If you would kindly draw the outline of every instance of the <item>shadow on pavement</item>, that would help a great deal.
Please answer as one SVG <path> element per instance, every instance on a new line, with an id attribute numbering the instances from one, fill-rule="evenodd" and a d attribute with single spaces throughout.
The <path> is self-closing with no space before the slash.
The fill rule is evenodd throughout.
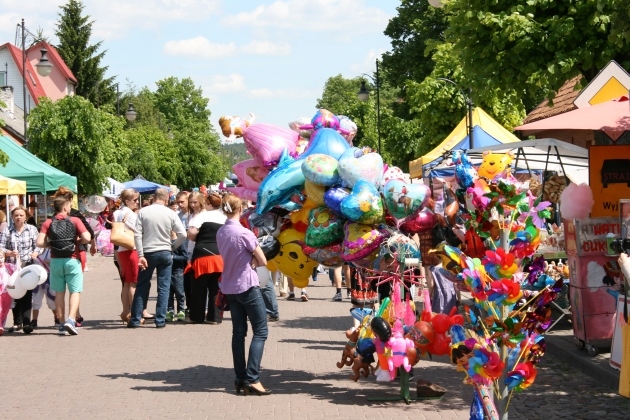
<path id="1" fill-rule="evenodd" d="M 311 345 L 302 346 L 302 348 L 306 349 L 338 351 L 341 353 L 347 341 L 332 341 L 324 342 L 315 340 L 299 339 L 282 339 L 277 341 L 280 343 L 307 344 L 313 344 Z"/>
<path id="2" fill-rule="evenodd" d="M 330 374 L 316 375 L 304 371 L 263 369 L 261 373 L 261 382 L 276 395 L 308 394 L 317 400 L 327 400 L 335 404 L 354 405 L 363 406 L 388 403 L 367 401 L 371 397 L 398 396 L 400 392 L 398 381 L 384 383 L 375 381 L 374 377 L 359 382 L 360 387 L 347 377 L 352 371 L 348 368 Z M 130 390 L 142 390 L 162 392 L 213 392 L 235 394 L 233 382 L 234 372 L 232 368 L 198 365 L 185 368 L 135 374 L 107 374 L 98 376 L 115 380 L 128 379 L 135 381 L 148 381 L 156 385 L 131 385 Z M 462 386 L 455 389 L 450 389 L 442 400 L 419 401 L 414 404 L 430 404 L 434 410 L 458 410 L 466 408 L 472 392 L 472 387 Z M 415 383 L 420 378 L 440 384 L 438 377 L 453 377 L 453 366 L 433 367 L 429 370 L 415 366 L 415 376 L 410 382 L 410 393 L 415 396 Z"/>
<path id="3" fill-rule="evenodd" d="M 345 331 L 347 328 L 347 322 L 350 317 L 349 313 L 347 317 L 332 318 L 329 316 L 301 316 L 295 319 L 291 319 L 285 320 L 281 319 L 279 323 L 282 327 L 293 328 L 304 330 L 312 329 L 336 331 Z"/>

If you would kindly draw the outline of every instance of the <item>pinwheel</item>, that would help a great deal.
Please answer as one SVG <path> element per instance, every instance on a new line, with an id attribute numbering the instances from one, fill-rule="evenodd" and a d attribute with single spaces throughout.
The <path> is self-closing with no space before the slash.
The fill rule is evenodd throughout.
<path id="1" fill-rule="evenodd" d="M 552 322 L 551 318 L 552 310 L 547 306 L 538 306 L 534 311 L 528 312 L 526 314 L 524 322 L 524 327 L 530 334 L 535 332 L 539 333 L 543 333 L 548 329 Z"/>
<path id="2" fill-rule="evenodd" d="M 536 251 L 540 243 L 539 229 L 532 225 L 528 225 L 526 228 L 515 233 L 515 237 L 510 242 L 510 250 L 516 257 L 521 259 L 523 258 L 532 256 Z"/>
<path id="3" fill-rule="evenodd" d="M 501 361 L 499 354 L 496 352 L 492 352 L 484 348 L 474 348 L 472 357 L 469 360 L 469 364 L 468 373 L 473 382 L 486 385 L 489 385 L 491 381 L 499 377 L 505 365 L 505 363 Z"/>
<path id="4" fill-rule="evenodd" d="M 473 297 L 479 301 L 483 301 L 487 300 L 486 286 L 487 282 L 483 279 L 486 274 L 485 270 L 478 259 L 467 259 L 468 268 L 464 269 L 458 277 L 461 277 L 464 283 L 470 290 Z"/>
<path id="5" fill-rule="evenodd" d="M 526 211 L 522 212 L 518 220 L 524 223 L 531 217 L 531 222 L 535 227 L 540 228 L 544 227 L 545 219 L 550 217 L 552 215 L 548 209 L 552 202 L 546 201 L 541 201 L 541 197 L 535 197 L 528 189 L 526 200 L 527 200 L 528 208 Z"/>
<path id="6" fill-rule="evenodd" d="M 496 305 L 512 305 L 518 301 L 522 296 L 522 292 L 519 283 L 515 282 L 510 279 L 504 279 L 490 282 L 490 290 L 486 292 L 488 300 Z"/>
<path id="7" fill-rule="evenodd" d="M 503 321 L 495 319 L 494 324 L 489 329 L 489 331 L 494 333 L 490 337 L 491 340 L 497 340 L 498 345 L 504 345 L 511 348 L 515 348 L 520 343 L 524 342 L 526 336 L 522 328 L 522 322 L 517 318 L 507 318 Z"/>
<path id="8" fill-rule="evenodd" d="M 499 248 L 494 251 L 490 250 L 486 250 L 486 255 L 482 262 L 485 268 L 485 271 L 495 279 L 501 279 L 510 278 L 517 272 L 519 267 L 515 262 L 515 256 L 506 252 L 503 248 Z"/>
<path id="9" fill-rule="evenodd" d="M 526 362 L 524 363 L 520 363 L 516 365 L 515 369 L 509 372 L 507 377 L 505 383 L 509 391 L 515 390 L 516 391 L 521 391 L 527 389 L 534 381 L 536 377 L 537 371 L 533 363 L 531 362 Z"/>

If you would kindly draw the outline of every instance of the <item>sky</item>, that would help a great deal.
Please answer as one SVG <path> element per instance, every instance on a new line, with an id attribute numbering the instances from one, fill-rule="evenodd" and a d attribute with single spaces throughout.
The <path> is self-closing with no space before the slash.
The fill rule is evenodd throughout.
<path id="1" fill-rule="evenodd" d="M 91 44 L 102 41 L 102 50 L 107 50 L 102 64 L 109 67 L 107 77 L 116 76 L 122 90 L 127 90 L 130 83 L 138 89 L 144 87 L 155 90 L 155 82 L 167 77 L 191 78 L 209 100 L 212 124 L 218 128 L 218 119 L 224 115 L 246 117 L 251 113 L 255 113 L 256 121 L 283 126 L 300 117 L 312 117 L 316 111 L 315 105 L 328 78 L 340 74 L 348 78 L 374 72 L 376 58 L 391 48 L 390 39 L 383 34 L 389 20 L 396 14 L 397 0 L 289 0 L 265 1 L 243 0 L 83 0 L 84 11 L 93 21 Z M 24 17 L 26 29 L 35 33 L 41 28 L 54 44 L 58 41 L 54 34 L 60 6 L 67 0 L 0 0 L 0 44 L 7 42 L 15 43 L 16 27 Z"/>

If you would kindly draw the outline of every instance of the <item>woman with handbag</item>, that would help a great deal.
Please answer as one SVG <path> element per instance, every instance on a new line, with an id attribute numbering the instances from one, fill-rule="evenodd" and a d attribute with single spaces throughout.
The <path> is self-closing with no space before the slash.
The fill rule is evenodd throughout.
<path id="1" fill-rule="evenodd" d="M 138 207 L 140 195 L 135 189 L 129 188 L 123 190 L 120 195 L 121 207 L 114 212 L 112 225 L 111 242 L 119 246 L 115 253 L 115 258 L 119 262 L 121 278 L 123 285 L 121 296 L 122 310 L 120 317 L 124 325 L 128 325 L 131 315 L 131 307 L 138 279 L 138 255 L 133 242 L 133 235 L 135 231 L 136 218 L 136 214 L 134 210 Z"/>
<path id="2" fill-rule="evenodd" d="M 227 217 L 225 224 L 217 233 L 217 244 L 224 261 L 224 268 L 220 285 L 221 291 L 227 298 L 233 326 L 232 343 L 233 364 L 236 376 L 235 385 L 237 394 L 242 388 L 245 394 L 269 395 L 270 391 L 265 389 L 260 382 L 259 374 L 261 361 L 268 332 L 266 311 L 260 287 L 256 267 L 266 266 L 267 261 L 255 235 L 239 223 L 242 211 L 241 199 L 233 194 L 223 196 L 222 209 Z M 247 323 L 248 317 L 252 327 L 253 335 L 249 350 L 249 355 L 246 363 L 245 348 L 245 339 L 248 328 Z"/>
<path id="3" fill-rule="evenodd" d="M 190 268 L 194 274 L 194 279 L 192 280 L 190 301 L 188 305 L 190 320 L 194 323 L 221 324 L 222 320 L 222 311 L 214 305 L 208 304 L 207 316 L 205 312 L 207 302 L 215 302 L 219 289 L 219 282 L 223 269 L 223 260 L 218 249 L 216 236 L 218 231 L 225 223 L 226 217 L 220 209 L 222 200 L 218 194 L 212 192 L 206 199 L 207 204 L 206 211 L 194 218 L 188 229 L 188 239 L 195 243 L 191 260 Z"/>

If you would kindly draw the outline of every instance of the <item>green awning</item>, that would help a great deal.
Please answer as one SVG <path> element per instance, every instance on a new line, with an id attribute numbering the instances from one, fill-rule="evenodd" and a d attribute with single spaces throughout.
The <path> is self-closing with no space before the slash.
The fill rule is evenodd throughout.
<path id="1" fill-rule="evenodd" d="M 9 161 L 6 166 L 0 166 L 0 175 L 10 178 L 26 182 L 27 193 L 32 194 L 46 194 L 47 192 L 54 191 L 61 186 L 67 187 L 76 193 L 77 191 L 77 178 L 67 174 L 53 167 L 35 156 L 9 138 L 5 136 L 0 135 L 0 149 L 6 153 L 9 157 Z"/>

